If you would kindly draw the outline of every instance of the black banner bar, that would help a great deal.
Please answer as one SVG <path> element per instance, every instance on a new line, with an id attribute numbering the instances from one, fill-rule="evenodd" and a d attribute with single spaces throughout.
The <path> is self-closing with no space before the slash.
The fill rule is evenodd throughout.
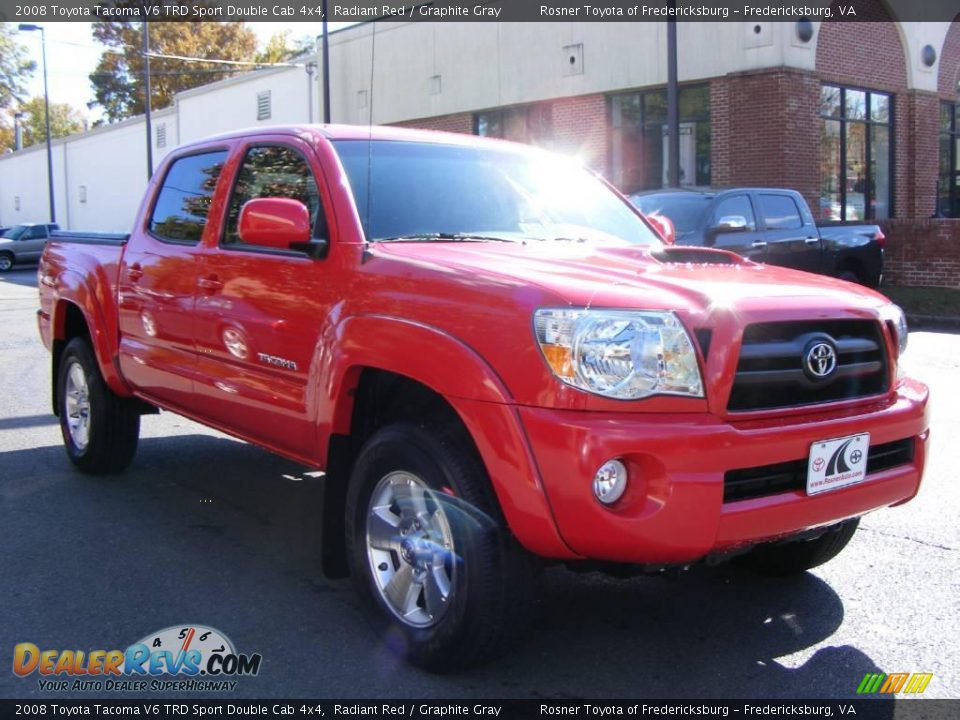
<path id="1" fill-rule="evenodd" d="M 642 2 L 626 0 L 435 0 L 429 3 L 418 0 L 328 0 L 328 22 L 351 22 L 379 20 L 406 22 L 415 21 L 446 22 L 452 21 L 511 22 L 611 22 L 770 21 L 793 22 L 802 20 L 871 22 L 889 20 L 886 15 L 878 15 L 878 0 L 838 0 L 829 3 L 822 0 L 804 0 L 780 3 L 746 0 L 677 0 L 674 8 L 665 0 Z M 324 19 L 323 0 L 158 0 L 0 0 L 0 21 L 12 22 L 117 21 L 249 21 L 320 22 Z M 886 0 L 893 19 L 900 21 L 952 21 L 958 12 L 957 0 Z"/>
<path id="2" fill-rule="evenodd" d="M 18 719 L 94 717 L 201 718 L 284 718 L 288 720 L 374 718 L 414 720 L 447 720 L 451 718 L 510 720 L 533 718 L 575 718 L 579 720 L 599 720 L 603 718 L 756 718 L 764 720 L 787 718 L 854 718 L 858 720 L 938 720 L 959 717 L 960 700 L 885 699 L 823 700 L 563 700 L 367 700 L 265 699 L 261 700 L 221 699 L 145 699 L 86 699 L 0 700 L 0 720 Z"/>

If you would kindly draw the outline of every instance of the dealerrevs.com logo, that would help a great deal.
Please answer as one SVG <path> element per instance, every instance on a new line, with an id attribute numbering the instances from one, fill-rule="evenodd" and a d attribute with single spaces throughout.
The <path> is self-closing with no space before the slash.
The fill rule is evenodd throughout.
<path id="1" fill-rule="evenodd" d="M 38 676 L 39 690 L 48 692 L 79 691 L 142 692 L 147 691 L 233 691 L 239 682 L 233 678 L 258 675 L 262 658 L 259 653 L 247 654 L 238 653 L 228 637 L 215 629 L 199 625 L 170 626 L 147 636 L 123 650 L 71 650 L 42 649 L 34 643 L 24 642 L 14 646 L 13 673 L 20 677 Z"/>

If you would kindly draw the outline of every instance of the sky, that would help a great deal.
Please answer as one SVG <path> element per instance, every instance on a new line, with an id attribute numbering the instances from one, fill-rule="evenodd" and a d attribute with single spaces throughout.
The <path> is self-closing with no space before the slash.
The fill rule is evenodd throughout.
<path id="1" fill-rule="evenodd" d="M 88 76 L 95 69 L 103 47 L 93 40 L 90 23 L 72 22 L 48 22 L 43 24 L 46 37 L 47 49 L 49 96 L 50 102 L 67 102 L 92 122 L 102 116 L 99 108 L 88 109 L 87 103 L 94 99 L 93 92 Z M 322 32 L 322 23 L 251 22 L 246 25 L 256 33 L 261 45 L 266 43 L 273 34 L 289 29 L 291 42 L 305 36 L 314 38 Z M 17 38 L 37 63 L 37 70 L 28 86 L 30 95 L 43 97 L 43 81 L 40 36 L 40 32 L 19 32 Z M 331 31 L 344 23 L 330 23 Z"/>

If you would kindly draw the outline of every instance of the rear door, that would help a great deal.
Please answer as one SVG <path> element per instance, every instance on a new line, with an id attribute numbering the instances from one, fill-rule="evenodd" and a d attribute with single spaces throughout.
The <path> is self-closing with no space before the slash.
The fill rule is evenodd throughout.
<path id="1" fill-rule="evenodd" d="M 256 137 L 238 146 L 229 164 L 238 170 L 226 207 L 222 231 L 212 239 L 201 261 L 196 309 L 196 342 L 198 357 L 198 412 L 205 421 L 258 440 L 278 450 L 303 457 L 316 453 L 315 413 L 309 409 L 311 368 L 319 359 L 321 326 L 339 295 L 337 275 L 330 258 L 317 258 L 298 252 L 271 249 L 243 243 L 237 231 L 240 211 L 246 201 L 267 196 L 300 199 L 309 209 L 315 239 L 329 239 L 329 200 L 312 147 L 296 137 L 282 135 Z"/>
<path id="2" fill-rule="evenodd" d="M 782 193 L 758 191 L 756 196 L 767 245 L 767 263 L 812 272 L 820 272 L 822 263 L 822 243 L 817 229 L 804 203 L 799 203 L 791 193 Z"/>
<path id="3" fill-rule="evenodd" d="M 764 262 L 766 258 L 766 244 L 762 235 L 758 230 L 756 214 L 749 192 L 721 196 L 717 201 L 707 220 L 706 233 L 709 246 L 733 252 L 756 262 Z M 735 218 L 745 221 L 744 229 L 733 232 L 722 232 L 717 229 L 723 220 L 729 221 Z"/>
<path id="4" fill-rule="evenodd" d="M 165 406 L 190 412 L 194 409 L 193 380 L 196 370 L 194 346 L 194 309 L 201 240 L 210 229 L 207 221 L 228 152 L 227 146 L 179 155 L 166 168 L 164 178 L 147 212 L 143 226 L 134 228 L 122 258 L 119 276 L 120 363 L 123 374 L 137 389 Z"/>

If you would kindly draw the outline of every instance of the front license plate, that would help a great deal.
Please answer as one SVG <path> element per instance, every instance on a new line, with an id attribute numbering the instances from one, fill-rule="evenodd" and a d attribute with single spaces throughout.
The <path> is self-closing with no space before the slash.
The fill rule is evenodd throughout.
<path id="1" fill-rule="evenodd" d="M 865 480 L 870 439 L 869 432 L 846 437 L 815 442 L 811 447 L 808 464 L 807 485 L 807 494 L 812 495 L 847 487 Z"/>

